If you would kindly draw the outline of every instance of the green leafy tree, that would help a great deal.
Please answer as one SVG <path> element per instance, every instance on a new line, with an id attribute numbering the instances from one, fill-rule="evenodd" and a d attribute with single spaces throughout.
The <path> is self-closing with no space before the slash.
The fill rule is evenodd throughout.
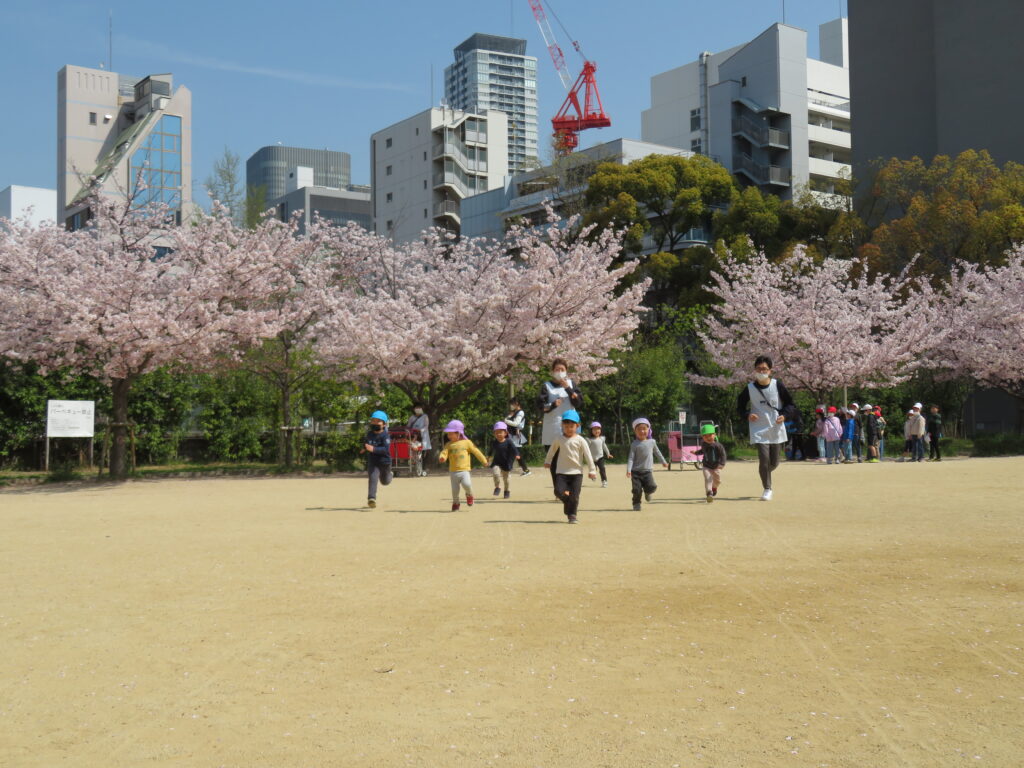
<path id="1" fill-rule="evenodd" d="M 267 210 L 268 204 L 265 185 L 256 185 L 247 187 L 244 209 L 244 225 L 249 229 L 255 229 L 259 224 Z"/>
<path id="2" fill-rule="evenodd" d="M 246 214 L 243 198 L 244 183 L 241 178 L 240 157 L 226 146 L 223 153 L 214 163 L 213 169 L 205 183 L 206 190 L 212 199 L 218 201 L 224 206 L 232 220 L 237 224 L 241 224 Z"/>

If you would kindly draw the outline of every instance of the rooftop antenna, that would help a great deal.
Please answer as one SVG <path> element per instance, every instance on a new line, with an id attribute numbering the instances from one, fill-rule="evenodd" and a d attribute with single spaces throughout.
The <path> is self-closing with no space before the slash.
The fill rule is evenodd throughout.
<path id="1" fill-rule="evenodd" d="M 434 66 L 431 60 L 430 69 L 430 103 L 433 108 L 434 102 Z"/>
<path id="2" fill-rule="evenodd" d="M 109 9 L 108 14 L 108 70 L 112 72 L 112 9 Z"/>

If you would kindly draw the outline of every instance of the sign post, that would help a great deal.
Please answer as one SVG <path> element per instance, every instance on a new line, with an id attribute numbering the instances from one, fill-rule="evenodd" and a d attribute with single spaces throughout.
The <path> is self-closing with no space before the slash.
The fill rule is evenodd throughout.
<path id="1" fill-rule="evenodd" d="M 44 467 L 45 471 L 49 472 L 49 444 L 51 438 L 59 437 L 90 438 L 90 458 L 92 454 L 92 438 L 94 437 L 95 405 L 94 401 L 77 401 L 47 400 L 47 416 Z"/>

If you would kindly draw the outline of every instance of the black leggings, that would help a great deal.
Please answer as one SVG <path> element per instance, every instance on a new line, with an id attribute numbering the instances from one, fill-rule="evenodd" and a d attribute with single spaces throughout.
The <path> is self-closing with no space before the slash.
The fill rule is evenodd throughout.
<path id="1" fill-rule="evenodd" d="M 595 460 L 595 465 L 597 466 L 600 476 L 602 482 L 606 482 L 607 478 L 605 466 L 605 457 L 603 456 Z"/>
<path id="2" fill-rule="evenodd" d="M 563 511 L 566 516 L 575 515 L 577 514 L 583 478 L 582 474 L 571 475 L 559 474 L 554 475 L 554 485 L 555 495 L 563 502 Z"/>

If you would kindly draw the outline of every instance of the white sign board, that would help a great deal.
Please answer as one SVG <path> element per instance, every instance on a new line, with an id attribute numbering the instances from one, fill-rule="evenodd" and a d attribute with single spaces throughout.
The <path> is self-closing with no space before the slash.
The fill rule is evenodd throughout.
<path id="1" fill-rule="evenodd" d="M 47 400 L 47 437 L 94 437 L 94 401 L 73 401 Z"/>
<path id="2" fill-rule="evenodd" d="M 678 420 L 681 426 L 686 424 L 687 418 L 687 411 L 681 409 L 678 413 Z"/>

